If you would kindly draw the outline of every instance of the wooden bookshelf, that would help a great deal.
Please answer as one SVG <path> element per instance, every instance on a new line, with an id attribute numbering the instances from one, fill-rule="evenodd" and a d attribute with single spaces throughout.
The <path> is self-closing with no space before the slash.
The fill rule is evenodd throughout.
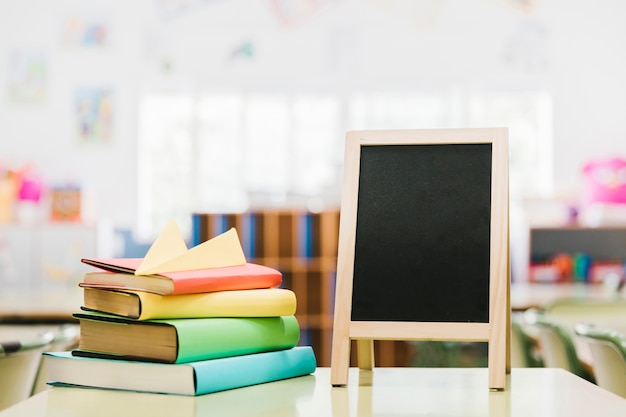
<path id="1" fill-rule="evenodd" d="M 283 275 L 283 287 L 293 290 L 297 296 L 298 305 L 296 313 L 301 329 L 301 337 L 300 344 L 313 346 L 319 367 L 330 367 L 338 236 L 339 230 L 339 210 L 331 210 L 320 212 L 313 212 L 294 210 L 268 210 L 240 213 L 194 213 L 192 242 L 194 246 L 207 240 L 233 227 L 237 230 L 245 255 L 249 262 L 257 263 L 278 269 Z M 377 366 L 409 366 L 410 345 L 400 341 L 376 341 L 375 346 Z M 356 358 L 353 354 L 352 365 L 356 367 Z"/>

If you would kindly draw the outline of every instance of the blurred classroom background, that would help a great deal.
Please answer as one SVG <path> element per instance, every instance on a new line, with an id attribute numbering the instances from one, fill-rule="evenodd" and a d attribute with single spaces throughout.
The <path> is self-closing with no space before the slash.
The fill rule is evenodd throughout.
<path id="1" fill-rule="evenodd" d="M 281 268 L 287 284 L 298 292 L 299 318 L 324 367 L 329 364 L 337 232 L 345 134 L 346 130 L 484 127 L 508 127 L 510 144 L 511 258 L 513 308 L 521 313 L 571 295 L 603 300 L 621 297 L 626 257 L 626 55 L 626 3 L 620 1 L 512 0 L 189 0 L 82 1 L 0 0 L 0 296 L 4 323 L 64 321 L 69 309 L 77 308 L 74 292 L 85 270 L 80 257 L 141 257 L 168 219 L 175 219 L 191 246 L 232 225 L 240 228 L 247 257 Z M 385 363 L 425 364 L 405 345 L 381 346 Z M 16 301 L 25 294 L 31 301 L 21 309 Z"/>

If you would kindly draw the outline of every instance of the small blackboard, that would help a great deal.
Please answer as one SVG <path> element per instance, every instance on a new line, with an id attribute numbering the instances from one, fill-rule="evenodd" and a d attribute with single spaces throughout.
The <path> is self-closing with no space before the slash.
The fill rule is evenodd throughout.
<path id="1" fill-rule="evenodd" d="M 331 377 L 333 385 L 346 385 L 351 340 L 357 340 L 359 366 L 366 369 L 374 367 L 373 340 L 452 340 L 489 342 L 490 388 L 503 390 L 508 361 L 508 238 L 508 160 L 507 129 L 471 129 L 356 131 L 347 133 L 342 197 Z"/>

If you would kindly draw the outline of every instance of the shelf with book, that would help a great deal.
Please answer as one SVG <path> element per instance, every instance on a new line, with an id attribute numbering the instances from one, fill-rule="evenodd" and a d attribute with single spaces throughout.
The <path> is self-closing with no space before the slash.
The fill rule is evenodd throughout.
<path id="1" fill-rule="evenodd" d="M 318 366 L 330 367 L 335 284 L 339 228 L 340 210 L 329 210 L 318 212 L 313 212 L 302 210 L 261 210 L 241 213 L 194 213 L 192 217 L 193 231 L 192 244 L 197 245 L 233 227 L 237 230 L 246 257 L 251 262 L 277 269 L 283 273 L 283 287 L 290 289 L 297 295 L 297 309 L 296 313 L 301 329 L 301 340 L 299 344 L 312 346 L 316 355 Z M 375 345 L 377 363 L 381 366 L 408 366 L 407 342 L 398 341 L 376 341 Z M 356 358 L 352 358 L 352 365 L 356 366 Z"/>

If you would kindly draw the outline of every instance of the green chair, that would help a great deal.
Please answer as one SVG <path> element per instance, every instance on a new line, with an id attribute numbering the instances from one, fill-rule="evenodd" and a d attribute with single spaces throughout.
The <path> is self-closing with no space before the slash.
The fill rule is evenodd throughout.
<path id="1" fill-rule="evenodd" d="M 513 314 L 511 322 L 511 366 L 515 368 L 536 367 L 543 367 L 543 360 L 537 355 L 538 348 L 536 340 L 527 333 L 524 329 L 522 319 Z"/>
<path id="2" fill-rule="evenodd" d="M 594 375 L 583 364 L 580 360 L 577 353 L 572 336 L 560 323 L 539 312 L 528 310 L 524 317 L 527 323 L 536 329 L 540 347 L 541 354 L 545 367 L 554 368 L 562 368 L 591 382 L 595 382 Z"/>
<path id="3" fill-rule="evenodd" d="M 34 381 L 40 365 L 42 352 L 46 350 L 53 338 L 52 333 L 45 333 L 31 339 L 0 342 L 0 411 L 30 397 L 32 392 Z"/>
<path id="4" fill-rule="evenodd" d="M 626 336 L 614 330 L 595 326 L 584 323 L 578 323 L 574 329 L 576 334 L 588 343 L 591 351 L 594 373 L 597 385 L 626 398 Z"/>

